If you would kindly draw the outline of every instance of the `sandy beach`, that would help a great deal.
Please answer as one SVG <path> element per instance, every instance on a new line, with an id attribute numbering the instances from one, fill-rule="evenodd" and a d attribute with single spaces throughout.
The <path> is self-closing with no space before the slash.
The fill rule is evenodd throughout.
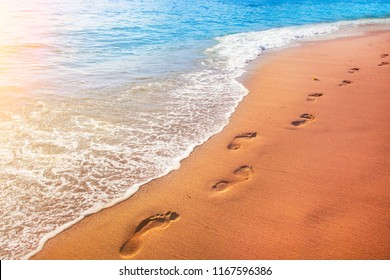
<path id="1" fill-rule="evenodd" d="M 380 31 L 354 37 L 309 43 L 264 55 L 255 70 L 250 73 L 246 85 L 250 92 L 242 101 L 225 129 L 194 150 L 190 157 L 182 161 L 180 169 L 145 185 L 131 198 L 115 206 L 88 217 L 50 240 L 33 259 L 390 259 L 390 113 L 390 32 Z"/>

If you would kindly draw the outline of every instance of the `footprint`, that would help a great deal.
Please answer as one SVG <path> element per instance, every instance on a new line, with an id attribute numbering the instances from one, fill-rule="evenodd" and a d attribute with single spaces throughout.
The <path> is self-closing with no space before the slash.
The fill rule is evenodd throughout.
<path id="1" fill-rule="evenodd" d="M 221 181 L 217 183 L 212 186 L 212 189 L 218 191 L 223 191 L 227 189 L 230 185 L 230 182 L 226 181 L 222 180 L 224 181 Z"/>
<path id="2" fill-rule="evenodd" d="M 212 186 L 212 189 L 218 192 L 221 192 L 226 190 L 232 186 L 238 183 L 249 180 L 253 175 L 254 172 L 252 167 L 244 165 L 234 171 L 234 180 L 230 181 L 224 180 L 220 181 Z"/>
<path id="3" fill-rule="evenodd" d="M 120 252 L 123 257 L 130 257 L 136 255 L 141 249 L 142 241 L 142 237 L 147 234 L 150 230 L 155 229 L 163 229 L 168 227 L 171 223 L 171 222 L 176 220 L 179 216 L 179 214 L 175 212 L 169 211 L 164 214 L 157 214 L 148 218 L 147 218 L 140 222 L 140 223 L 135 230 L 133 235 L 123 245 L 120 249 Z"/>
<path id="4" fill-rule="evenodd" d="M 389 56 L 389 54 L 385 53 L 380 56 L 381 58 L 385 58 Z"/>
<path id="5" fill-rule="evenodd" d="M 317 101 L 318 98 L 324 95 L 322 94 L 324 93 L 311 93 L 313 94 L 309 94 L 307 98 L 307 101 L 311 101 L 312 102 Z"/>
<path id="6" fill-rule="evenodd" d="M 349 80 L 344 80 L 338 85 L 340 86 L 344 86 L 351 85 L 353 82 Z"/>
<path id="7" fill-rule="evenodd" d="M 353 68 L 352 68 L 347 71 L 350 73 L 354 73 L 360 70 L 360 68 L 355 68 L 357 67 Z"/>
<path id="8" fill-rule="evenodd" d="M 389 62 L 380 62 L 382 63 L 378 64 L 378 66 L 382 66 L 390 64 Z"/>
<path id="9" fill-rule="evenodd" d="M 310 122 L 314 121 L 315 117 L 311 114 L 306 113 L 304 114 L 303 114 L 299 117 L 303 118 L 303 120 L 299 120 L 291 122 L 292 125 L 295 126 L 301 126 Z"/>
<path id="10" fill-rule="evenodd" d="M 243 140 L 249 140 L 257 136 L 257 132 L 247 132 L 249 133 L 244 133 L 237 136 L 234 139 L 227 147 L 227 148 L 231 150 L 235 150 L 239 149 Z"/>

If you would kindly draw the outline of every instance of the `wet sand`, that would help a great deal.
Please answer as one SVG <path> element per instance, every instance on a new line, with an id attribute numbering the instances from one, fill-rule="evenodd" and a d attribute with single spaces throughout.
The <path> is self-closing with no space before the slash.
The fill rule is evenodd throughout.
<path id="1" fill-rule="evenodd" d="M 390 55 L 390 32 L 371 32 L 361 36 L 311 43 L 262 56 L 260 65 L 250 76 L 246 84 L 250 92 L 239 106 L 225 129 L 194 150 L 190 157 L 182 161 L 181 168 L 144 186 L 131 198 L 115 206 L 88 217 L 50 240 L 33 259 L 390 259 Z"/>

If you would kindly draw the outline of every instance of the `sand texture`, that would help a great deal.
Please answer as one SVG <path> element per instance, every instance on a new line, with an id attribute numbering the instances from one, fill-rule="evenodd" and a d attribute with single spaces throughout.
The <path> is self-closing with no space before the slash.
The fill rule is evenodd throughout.
<path id="1" fill-rule="evenodd" d="M 49 241 L 34 259 L 390 259 L 390 55 L 390 32 L 372 32 L 361 36 L 311 43 L 262 56 L 257 68 L 250 74 L 246 85 L 250 92 L 239 106 L 225 129 L 197 148 L 182 164 L 181 168 L 144 186 L 131 198 L 115 206 L 88 217 Z"/>

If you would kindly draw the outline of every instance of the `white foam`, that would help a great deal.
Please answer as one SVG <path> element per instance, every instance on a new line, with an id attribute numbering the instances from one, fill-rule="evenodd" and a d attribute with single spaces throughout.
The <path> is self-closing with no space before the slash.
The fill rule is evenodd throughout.
<path id="1" fill-rule="evenodd" d="M 280 28 L 271 29 L 263 31 L 242 33 L 225 36 L 216 38 L 219 44 L 205 51 L 209 54 L 211 61 L 208 63 L 214 63 L 229 71 L 237 71 L 237 75 L 241 74 L 246 64 L 257 57 L 264 50 L 279 48 L 287 46 L 300 41 L 309 40 L 315 40 L 328 39 L 328 35 L 332 34 L 332 38 L 356 34 L 357 30 L 353 33 L 350 31 L 356 28 L 371 25 L 390 25 L 390 18 L 383 19 L 366 19 L 351 21 L 343 21 L 332 23 L 328 23 Z M 335 34 L 335 32 L 348 29 L 350 32 L 341 33 Z"/>

